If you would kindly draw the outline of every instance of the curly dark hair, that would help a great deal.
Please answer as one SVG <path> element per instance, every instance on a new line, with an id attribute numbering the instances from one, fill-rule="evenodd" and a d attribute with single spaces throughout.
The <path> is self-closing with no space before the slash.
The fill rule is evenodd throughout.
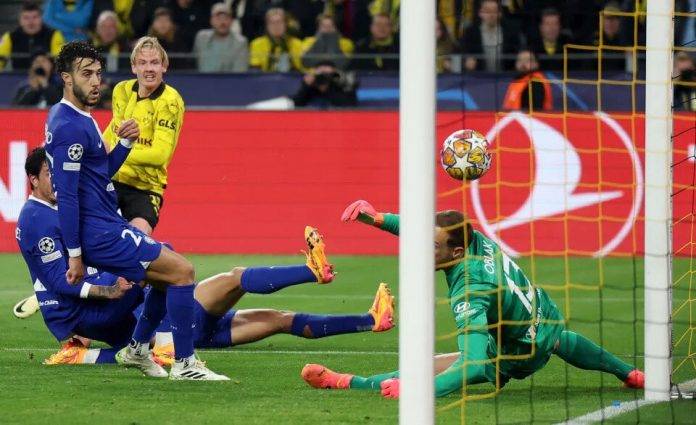
<path id="1" fill-rule="evenodd" d="M 83 41 L 75 41 L 67 43 L 63 46 L 56 60 L 56 70 L 58 74 L 64 72 L 69 73 L 73 71 L 73 65 L 76 59 L 85 60 L 83 59 L 88 59 L 90 64 L 96 61 L 100 63 L 103 69 L 105 65 L 105 59 L 102 54 L 89 44 Z"/>

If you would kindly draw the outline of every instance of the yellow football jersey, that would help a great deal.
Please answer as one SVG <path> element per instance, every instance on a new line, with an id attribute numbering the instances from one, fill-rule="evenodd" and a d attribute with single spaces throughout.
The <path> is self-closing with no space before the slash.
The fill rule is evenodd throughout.
<path id="1" fill-rule="evenodd" d="M 140 135 L 123 165 L 112 179 L 141 190 L 162 194 L 167 184 L 167 168 L 171 160 L 178 141 L 185 109 L 183 100 L 178 92 L 170 86 L 163 83 L 147 98 L 139 98 L 137 79 L 119 82 L 114 88 L 112 102 L 113 117 L 103 137 L 112 149 L 118 141 L 116 130 L 123 121 L 133 118 L 139 123 Z"/>

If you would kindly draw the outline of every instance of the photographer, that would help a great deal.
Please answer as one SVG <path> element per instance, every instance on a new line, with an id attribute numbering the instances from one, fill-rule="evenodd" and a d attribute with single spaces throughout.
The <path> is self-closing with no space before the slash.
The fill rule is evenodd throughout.
<path id="1" fill-rule="evenodd" d="M 33 55 L 28 73 L 28 77 L 26 83 L 19 87 L 12 101 L 12 105 L 33 106 L 40 108 L 45 108 L 59 102 L 62 96 L 62 85 L 56 82 L 53 77 L 53 64 L 52 60 L 48 54 L 44 52 L 40 52 Z"/>
<path id="2" fill-rule="evenodd" d="M 301 106 L 312 106 L 321 108 L 334 107 L 348 107 L 357 105 L 357 99 L 356 94 L 357 84 L 352 76 L 343 74 L 338 71 L 334 63 L 330 61 L 321 61 L 310 72 L 304 75 L 302 85 L 299 90 L 292 98 L 296 107 Z"/>

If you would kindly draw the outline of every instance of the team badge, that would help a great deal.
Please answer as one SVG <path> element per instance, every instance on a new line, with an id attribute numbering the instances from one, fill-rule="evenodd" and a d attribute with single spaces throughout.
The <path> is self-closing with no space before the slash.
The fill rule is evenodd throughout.
<path id="1" fill-rule="evenodd" d="M 42 253 L 47 254 L 53 252 L 55 249 L 55 243 L 53 239 L 49 237 L 44 237 L 39 241 L 38 246 L 39 249 Z"/>
<path id="2" fill-rule="evenodd" d="M 78 161 L 82 158 L 83 154 L 83 146 L 80 144 L 75 144 L 71 145 L 68 149 L 68 154 L 69 158 L 73 161 Z"/>

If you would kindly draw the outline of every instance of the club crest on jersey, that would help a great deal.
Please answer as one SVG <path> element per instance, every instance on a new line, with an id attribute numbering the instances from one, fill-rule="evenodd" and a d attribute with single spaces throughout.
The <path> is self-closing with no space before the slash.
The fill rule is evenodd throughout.
<path id="1" fill-rule="evenodd" d="M 52 133 L 49 131 L 48 130 L 46 126 L 45 133 L 45 143 L 48 144 L 52 143 Z"/>
<path id="2" fill-rule="evenodd" d="M 16 227 L 15 234 L 15 236 L 17 240 L 21 240 L 21 229 L 18 227 Z"/>
<path id="3" fill-rule="evenodd" d="M 55 243 L 53 239 L 49 237 L 43 237 L 38 243 L 38 247 L 41 252 L 45 254 L 52 253 L 55 249 Z"/>
<path id="4" fill-rule="evenodd" d="M 77 144 L 72 144 L 68 149 L 68 154 L 69 158 L 73 161 L 78 161 L 82 158 L 83 154 L 83 146 L 80 144 L 75 143 Z"/>

